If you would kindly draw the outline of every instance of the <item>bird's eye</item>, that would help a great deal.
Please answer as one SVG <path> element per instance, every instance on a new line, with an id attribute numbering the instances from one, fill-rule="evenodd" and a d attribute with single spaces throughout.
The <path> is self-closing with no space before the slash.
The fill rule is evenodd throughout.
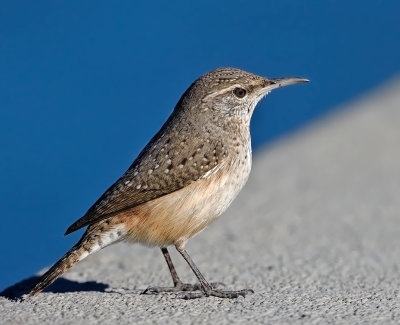
<path id="1" fill-rule="evenodd" d="M 238 97 L 238 98 L 242 98 L 245 97 L 246 93 L 247 95 L 247 91 L 245 89 L 238 87 L 233 90 L 234 95 Z"/>

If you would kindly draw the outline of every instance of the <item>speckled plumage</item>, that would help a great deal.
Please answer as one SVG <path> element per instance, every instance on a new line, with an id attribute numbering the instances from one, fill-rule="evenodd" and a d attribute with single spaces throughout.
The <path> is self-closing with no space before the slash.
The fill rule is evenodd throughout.
<path id="1" fill-rule="evenodd" d="M 122 177 L 115 182 L 95 203 L 84 216 L 69 227 L 66 234 L 88 225 L 87 230 L 80 241 L 58 262 L 46 273 L 32 291 L 31 295 L 38 293 L 74 264 L 96 250 L 114 242 L 125 240 L 163 247 L 174 245 L 187 261 L 199 279 L 203 293 L 232 298 L 245 292 L 222 293 L 212 290 L 189 257 L 184 249 L 187 240 L 203 229 L 223 213 L 245 184 L 251 169 L 251 156 L 250 121 L 254 109 L 259 100 L 274 88 L 307 80 L 297 78 L 267 79 L 235 68 L 220 68 L 207 73 L 195 81 L 182 96 L 171 115 L 159 131 L 146 146 Z"/>
<path id="2" fill-rule="evenodd" d="M 107 190 L 82 218 L 77 221 L 67 230 L 66 234 L 105 218 L 183 188 L 198 180 L 211 169 L 224 161 L 231 159 L 239 159 L 238 150 L 248 152 L 251 146 L 249 128 L 250 114 L 246 112 L 244 124 L 242 115 L 232 115 L 241 111 L 223 112 L 227 117 L 221 120 L 221 111 L 214 107 L 215 98 L 211 96 L 221 91 L 226 91 L 226 85 L 247 84 L 253 88 L 258 85 L 262 86 L 270 83 L 265 79 L 237 69 L 223 69 L 215 70 L 199 78 L 185 93 L 174 109 L 173 113 L 160 130 L 143 150 L 123 176 Z M 207 91 L 210 87 L 215 91 L 211 94 Z M 251 108 L 251 114 L 256 103 Z"/>

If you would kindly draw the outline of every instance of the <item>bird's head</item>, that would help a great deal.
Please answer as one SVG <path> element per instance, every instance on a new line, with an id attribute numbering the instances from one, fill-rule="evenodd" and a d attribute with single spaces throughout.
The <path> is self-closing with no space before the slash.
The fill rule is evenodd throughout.
<path id="1" fill-rule="evenodd" d="M 222 115 L 225 118 L 245 120 L 249 122 L 255 107 L 259 101 L 271 91 L 277 88 L 298 83 L 308 82 L 309 80 L 303 78 L 293 77 L 268 79 L 239 69 L 227 67 L 215 69 L 203 75 L 194 82 L 181 98 L 181 103 L 187 108 L 198 111 L 218 117 Z"/>

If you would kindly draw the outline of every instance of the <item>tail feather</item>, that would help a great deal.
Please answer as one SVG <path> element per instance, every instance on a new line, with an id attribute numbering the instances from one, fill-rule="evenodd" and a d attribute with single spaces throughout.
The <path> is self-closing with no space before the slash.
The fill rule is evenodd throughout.
<path id="1" fill-rule="evenodd" d="M 33 296 L 39 293 L 45 288 L 54 282 L 54 281 L 78 262 L 91 253 L 82 246 L 75 245 L 59 260 L 45 273 L 41 276 L 37 284 L 33 287 L 29 293 L 29 296 Z"/>
<path id="2" fill-rule="evenodd" d="M 89 255 L 111 244 L 124 239 L 125 231 L 122 225 L 110 225 L 106 222 L 104 222 L 88 228 L 87 230 L 79 242 L 75 245 L 58 261 L 45 273 L 40 278 L 37 284 L 33 287 L 29 293 L 29 296 L 34 296 L 51 284 L 58 278 L 78 262 L 82 260 Z M 106 225 L 109 229 L 104 229 Z"/>

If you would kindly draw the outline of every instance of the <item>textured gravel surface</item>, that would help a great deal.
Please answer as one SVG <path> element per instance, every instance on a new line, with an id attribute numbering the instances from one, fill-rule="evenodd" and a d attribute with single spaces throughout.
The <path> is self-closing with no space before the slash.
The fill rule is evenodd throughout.
<path id="1" fill-rule="evenodd" d="M 307 324 L 322 323 L 349 324 L 372 323 L 400 323 L 400 82 L 394 82 L 375 93 L 352 104 L 353 109 L 340 112 L 304 130 L 277 142 L 256 155 L 252 174 L 247 186 L 225 215 L 189 243 L 188 251 L 209 281 L 222 281 L 230 288 L 252 287 L 256 293 L 245 298 L 226 300 L 212 297 L 188 301 L 176 298 L 175 294 L 141 295 L 142 291 L 149 285 L 168 285 L 170 281 L 168 270 L 159 249 L 119 244 L 108 248 L 84 260 L 43 293 L 24 301 L 9 299 L 18 296 L 34 281 L 35 277 L 22 281 L 0 294 L 0 324 L 118 324 L 259 323 L 303 323 Z M 182 277 L 189 282 L 196 280 L 183 260 L 174 252 L 172 256 Z"/>

